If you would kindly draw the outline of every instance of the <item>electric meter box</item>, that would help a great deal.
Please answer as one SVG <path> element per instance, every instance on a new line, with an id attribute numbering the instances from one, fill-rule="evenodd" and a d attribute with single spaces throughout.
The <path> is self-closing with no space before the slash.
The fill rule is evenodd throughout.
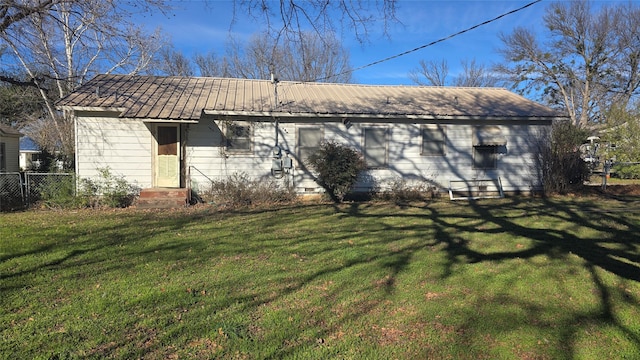
<path id="1" fill-rule="evenodd" d="M 282 171 L 282 161 L 279 159 L 273 159 L 272 164 L 272 170 L 275 171 Z"/>
<path id="2" fill-rule="evenodd" d="M 290 157 L 286 156 L 282 161 L 283 165 L 282 163 L 283 168 L 287 169 L 291 169 L 293 166 L 292 160 Z"/>

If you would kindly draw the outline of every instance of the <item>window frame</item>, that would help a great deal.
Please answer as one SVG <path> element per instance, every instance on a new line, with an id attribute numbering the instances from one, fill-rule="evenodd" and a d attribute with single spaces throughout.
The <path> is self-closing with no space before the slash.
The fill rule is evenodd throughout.
<path id="1" fill-rule="evenodd" d="M 297 149 L 298 163 L 301 167 L 307 169 L 308 165 L 305 158 L 304 160 L 304 154 L 306 151 L 308 157 L 311 153 L 307 151 L 315 149 L 316 151 L 320 148 L 320 144 L 324 141 L 324 127 L 321 125 L 310 125 L 308 126 L 301 126 L 296 129 L 296 145 Z M 317 146 L 306 146 L 301 144 L 302 136 L 301 138 L 300 134 L 301 129 L 302 131 L 309 130 L 315 130 L 319 131 L 320 135 L 320 142 L 318 142 Z"/>
<path id="2" fill-rule="evenodd" d="M 362 146 L 364 159 L 368 169 L 384 169 L 389 167 L 389 128 L 385 126 L 371 126 L 367 127 L 363 127 L 362 134 Z M 374 149 L 384 149 L 384 159 L 381 161 L 376 161 L 376 164 L 370 164 L 369 158 L 374 159 L 369 154 L 368 150 L 369 148 L 367 145 L 367 131 L 382 131 L 384 136 L 384 142 L 383 146 L 374 147 Z"/>
<path id="3" fill-rule="evenodd" d="M 431 157 L 436 156 L 446 156 L 446 127 L 442 125 L 421 125 L 420 128 L 421 139 L 422 139 L 420 151 L 421 156 L 427 156 Z M 442 139 L 438 141 L 430 141 L 429 143 L 439 143 L 439 152 L 429 152 L 425 151 L 425 143 L 427 143 L 425 140 L 432 140 L 433 137 L 426 139 L 425 134 L 427 132 L 440 133 Z"/>
<path id="4" fill-rule="evenodd" d="M 253 152 L 253 146 L 254 148 L 253 139 L 253 127 L 251 123 L 247 121 L 232 121 L 225 124 L 224 129 L 224 143 L 225 151 L 232 154 L 236 153 L 243 154 L 249 153 Z M 236 128 L 246 128 L 246 136 L 235 136 L 229 132 Z M 237 139 L 245 139 L 248 144 L 246 148 L 245 147 L 239 148 L 233 146 L 234 138 L 237 142 Z"/>
<path id="5" fill-rule="evenodd" d="M 483 170 L 493 170 L 497 169 L 498 157 L 498 147 L 493 145 L 477 145 L 473 147 L 473 168 Z M 477 159 L 479 155 L 488 156 L 490 157 L 486 159 Z M 487 159 L 491 160 L 492 164 L 491 166 L 484 166 L 488 163 Z M 478 162 L 482 160 L 482 164 Z M 487 151 L 491 149 L 491 152 Z"/>

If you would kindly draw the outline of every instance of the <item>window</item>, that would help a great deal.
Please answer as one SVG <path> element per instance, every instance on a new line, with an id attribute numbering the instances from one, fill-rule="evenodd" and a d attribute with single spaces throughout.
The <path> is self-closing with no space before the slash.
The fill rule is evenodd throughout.
<path id="1" fill-rule="evenodd" d="M 474 152 L 473 156 L 474 166 L 475 169 L 497 169 L 497 146 L 473 146 Z"/>
<path id="2" fill-rule="evenodd" d="M 226 150 L 233 152 L 247 152 L 251 151 L 251 127 L 249 124 L 245 124 L 229 123 L 226 127 L 225 133 L 226 143 Z"/>
<path id="3" fill-rule="evenodd" d="M 445 155 L 445 138 L 444 127 L 437 125 L 424 125 L 421 127 L 422 139 L 422 145 L 421 154 L 424 156 L 440 156 Z"/>
<path id="4" fill-rule="evenodd" d="M 318 150 L 321 142 L 323 139 L 323 133 L 321 128 L 317 127 L 302 127 L 298 129 L 298 154 L 300 162 L 304 167 L 307 163 L 309 156 Z"/>
<path id="5" fill-rule="evenodd" d="M 387 128 L 376 127 L 378 128 L 364 128 L 364 156 L 366 163 L 369 168 L 379 168 L 386 167 L 388 163 L 387 150 Z"/>
<path id="6" fill-rule="evenodd" d="M 157 154 L 160 155 L 178 155 L 178 128 L 175 126 L 157 126 L 157 147 L 158 145 Z"/>
<path id="7" fill-rule="evenodd" d="M 2 171 L 6 170 L 6 146 L 4 142 L 0 142 L 0 171 Z"/>

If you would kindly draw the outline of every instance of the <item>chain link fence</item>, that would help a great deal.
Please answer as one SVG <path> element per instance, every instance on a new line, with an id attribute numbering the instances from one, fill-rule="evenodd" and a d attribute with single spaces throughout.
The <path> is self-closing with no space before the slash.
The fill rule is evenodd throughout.
<path id="1" fill-rule="evenodd" d="M 20 173 L 0 173 L 0 211 L 9 211 L 23 208 L 25 204 L 24 184 Z"/>
<path id="2" fill-rule="evenodd" d="M 9 211 L 23 209 L 28 207 L 36 203 L 46 197 L 54 194 L 67 193 L 72 196 L 75 194 L 75 179 L 74 174 L 66 173 L 0 173 L 0 211 Z"/>

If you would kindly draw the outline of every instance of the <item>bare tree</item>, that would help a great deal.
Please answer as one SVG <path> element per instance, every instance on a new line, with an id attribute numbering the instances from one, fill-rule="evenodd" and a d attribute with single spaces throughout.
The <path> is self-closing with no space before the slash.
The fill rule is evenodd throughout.
<path id="1" fill-rule="evenodd" d="M 5 64 L 11 64 L 3 68 L 3 81 L 16 84 L 16 77 L 10 74 L 27 74 L 23 85 L 35 87 L 43 100 L 46 116 L 34 120 L 42 122 L 27 127 L 26 132 L 36 138 L 46 138 L 35 133 L 41 130 L 47 132 L 47 141 L 39 144 L 52 152 L 56 149 L 68 155 L 73 154 L 73 133 L 70 119 L 56 111 L 54 102 L 67 94 L 88 79 L 99 73 L 123 72 L 133 74 L 143 71 L 150 63 L 154 54 L 161 45 L 160 36 L 143 33 L 141 28 L 133 24 L 130 19 L 131 14 L 116 0 L 72 0 L 43 1 L 15 0 L 3 3 L 5 26 L 0 33 L 0 40 L 7 50 L 2 54 Z M 162 0 L 142 0 L 133 2 L 145 9 L 164 9 Z"/>
<path id="2" fill-rule="evenodd" d="M 26 1 L 10 0 L 3 0 L 0 4 L 0 33 L 5 32 L 10 26 L 36 14 L 46 14 L 55 5 L 69 0 L 43 0 L 27 2 Z"/>
<path id="3" fill-rule="evenodd" d="M 618 10 L 622 14 L 614 25 L 618 39 L 615 52 L 618 56 L 614 58 L 612 67 L 619 71 L 606 73 L 613 76 L 608 82 L 615 87 L 609 89 L 615 95 L 612 100 L 612 104 L 629 104 L 632 98 L 640 87 L 640 7 L 632 2 L 629 2 L 620 6 Z"/>
<path id="4" fill-rule="evenodd" d="M 194 76 L 195 74 L 191 60 L 182 53 L 176 50 L 172 47 L 166 47 L 159 51 L 159 58 L 157 61 L 158 72 L 170 76 Z"/>
<path id="5" fill-rule="evenodd" d="M 498 77 L 494 76 L 492 72 L 483 65 L 476 63 L 475 59 L 471 60 L 461 60 L 462 72 L 457 76 L 452 77 L 452 81 L 448 80 L 450 75 L 448 63 L 444 59 L 439 62 L 421 60 L 417 69 L 412 70 L 409 74 L 410 79 L 415 83 L 419 85 L 436 86 L 449 86 L 474 87 L 489 87 L 498 86 L 500 82 Z"/>
<path id="6" fill-rule="evenodd" d="M 507 76 L 517 90 L 538 96 L 549 105 L 564 109 L 576 125 L 583 127 L 587 125 L 604 121 L 603 114 L 612 103 L 626 105 L 640 85 L 639 65 L 640 61 L 640 15 L 638 5 L 631 2 L 623 5 L 604 5 L 597 11 L 593 10 L 589 1 L 575 1 L 554 3 L 549 6 L 543 19 L 547 32 L 539 39 L 531 29 L 517 28 L 510 34 L 501 36 L 504 46 L 501 52 L 506 63 L 496 66 L 495 70 Z"/>
<path id="7" fill-rule="evenodd" d="M 267 32 L 286 37 L 296 37 L 306 29 L 310 29 L 321 38 L 326 34 L 333 38 L 332 34 L 341 33 L 345 28 L 354 34 L 355 38 L 362 42 L 366 41 L 372 27 L 376 26 L 386 34 L 390 23 L 397 22 L 396 15 L 396 0 L 338 0 L 334 1 L 320 0 L 281 0 L 277 1 L 255 0 L 243 0 L 235 2 L 233 19 L 237 18 L 238 13 L 245 14 L 258 20 L 262 19 L 267 26 Z"/>
<path id="8" fill-rule="evenodd" d="M 419 85 L 434 86 L 447 86 L 447 78 L 449 74 L 448 64 L 444 58 L 441 62 L 420 60 L 419 67 L 410 71 L 409 76 L 414 83 Z"/>
<path id="9" fill-rule="evenodd" d="M 220 77 L 229 76 L 226 72 L 227 65 L 226 64 L 226 59 L 222 59 L 218 58 L 214 52 L 209 52 L 205 54 L 199 53 L 195 54 L 193 60 L 198 70 L 199 76 Z"/>
<path id="10" fill-rule="evenodd" d="M 311 32 L 300 33 L 299 41 L 287 41 L 274 39 L 267 34 L 255 35 L 245 46 L 241 46 L 236 43 L 230 45 L 225 62 L 227 66 L 223 72 L 229 76 L 245 78 L 264 79 L 270 78 L 271 74 L 276 74 L 281 80 L 307 81 L 312 82 L 316 81 L 349 82 L 351 78 L 351 69 L 349 63 L 349 53 L 336 38 L 326 35 L 322 38 Z"/>

